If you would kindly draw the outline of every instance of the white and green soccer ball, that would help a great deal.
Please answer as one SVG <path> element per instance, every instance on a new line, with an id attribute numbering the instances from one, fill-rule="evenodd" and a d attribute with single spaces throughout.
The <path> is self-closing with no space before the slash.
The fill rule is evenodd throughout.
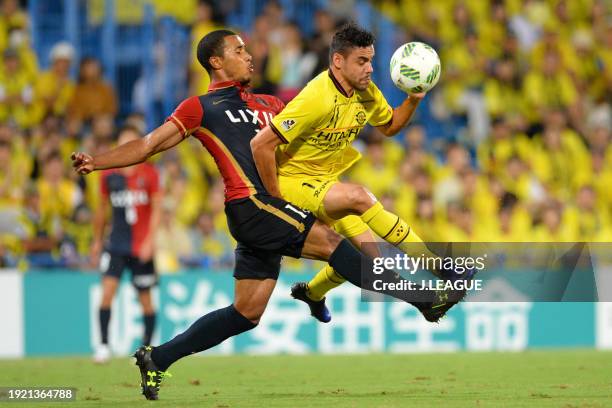
<path id="1" fill-rule="evenodd" d="M 401 90 L 407 93 L 417 93 L 429 91 L 436 85 L 440 77 L 441 71 L 441 65 L 439 57 L 435 50 L 430 46 L 421 42 L 410 42 L 399 47 L 394 53 L 390 62 L 390 68 L 391 78 L 394 84 Z"/>

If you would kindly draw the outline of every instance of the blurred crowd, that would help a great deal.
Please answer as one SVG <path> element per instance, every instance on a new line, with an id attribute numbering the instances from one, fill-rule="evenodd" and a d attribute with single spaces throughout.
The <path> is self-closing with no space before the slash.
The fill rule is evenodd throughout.
<path id="1" fill-rule="evenodd" d="M 365 156 L 350 172 L 348 179 L 367 185 L 386 207 L 404 217 L 423 239 L 433 241 L 612 241 L 612 10 L 605 0 L 446 0 L 423 2 L 416 0 L 375 1 L 376 7 L 402 28 L 398 34 L 406 41 L 423 41 L 437 48 L 442 60 L 442 76 L 439 84 L 426 98 L 436 121 L 460 123 L 455 135 L 440 142 L 417 119 L 398 137 L 388 141 L 374 130 L 366 128 L 357 144 Z M 41 69 L 28 37 L 29 18 L 17 0 L 1 0 L 0 7 L 0 266 L 31 267 L 94 268 L 89 262 L 92 215 L 99 203 L 99 174 L 80 177 L 70 170 L 70 151 L 81 150 L 96 154 L 113 146 L 117 127 L 127 123 L 146 131 L 144 117 L 138 112 L 119 118 L 117 90 L 105 81 L 99 60 L 87 56 L 77 62 L 72 44 L 58 43 L 50 50 L 48 69 Z M 154 159 L 160 171 L 164 198 L 161 224 L 156 236 L 158 269 L 169 272 L 192 267 L 231 268 L 234 243 L 228 231 L 223 210 L 223 186 L 211 156 L 193 139 Z M 312 77 L 327 67 L 329 43 L 337 26 L 353 17 L 353 0 L 330 1 L 328 8 L 316 11 L 311 36 L 305 36 L 297 24 L 287 19 L 279 2 L 269 1 L 254 20 L 251 31 L 243 32 L 255 63 L 254 91 L 274 94 L 289 102 Z M 213 29 L 224 27 L 227 7 L 214 0 L 183 3 L 178 21 L 190 25 L 194 52 L 198 40 Z M 188 68 L 190 94 L 205 93 L 210 79 L 192 55 Z M 307 263 L 288 261 L 287 269 L 308 268 Z M 77 76 L 69 75 L 76 66 Z"/>

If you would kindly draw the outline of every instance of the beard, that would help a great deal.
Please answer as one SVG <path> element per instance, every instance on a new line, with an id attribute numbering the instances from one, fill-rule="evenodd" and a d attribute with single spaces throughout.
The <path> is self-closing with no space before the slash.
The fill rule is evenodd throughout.
<path id="1" fill-rule="evenodd" d="M 355 81 L 351 80 L 349 82 L 352 88 L 359 91 L 366 91 L 369 85 L 369 81 L 367 84 L 364 84 L 358 81 Z"/>

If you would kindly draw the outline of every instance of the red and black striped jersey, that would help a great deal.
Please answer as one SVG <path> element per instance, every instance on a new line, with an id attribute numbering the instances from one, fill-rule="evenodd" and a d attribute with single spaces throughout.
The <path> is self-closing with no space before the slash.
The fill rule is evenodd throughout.
<path id="1" fill-rule="evenodd" d="M 177 126 L 184 137 L 192 135 L 198 139 L 213 157 L 224 180 L 226 202 L 259 194 L 268 194 L 258 174 L 251 151 L 250 142 L 257 132 L 271 122 L 272 118 L 282 110 L 284 105 L 278 98 L 268 95 L 249 93 L 239 82 L 219 82 L 210 86 L 208 94 L 186 98 L 167 120 L 171 121 Z"/>
<path id="2" fill-rule="evenodd" d="M 150 226 L 152 210 L 152 197 L 159 192 L 159 176 L 155 167 L 147 162 L 135 166 L 129 171 L 119 169 L 103 170 L 100 186 L 102 198 L 110 201 L 112 209 L 112 227 L 107 248 L 111 253 L 125 255 L 138 256 L 143 242 L 150 232 Z"/>

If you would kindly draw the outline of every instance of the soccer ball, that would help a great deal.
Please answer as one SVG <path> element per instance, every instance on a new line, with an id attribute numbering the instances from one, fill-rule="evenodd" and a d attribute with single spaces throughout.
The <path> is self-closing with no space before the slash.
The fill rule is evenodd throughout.
<path id="1" fill-rule="evenodd" d="M 394 53 L 390 62 L 390 72 L 393 83 L 401 90 L 408 93 L 415 93 L 426 92 L 436 85 L 440 77 L 441 69 L 441 65 L 439 57 L 435 50 L 430 46 L 421 42 L 410 42 L 399 47 Z"/>

